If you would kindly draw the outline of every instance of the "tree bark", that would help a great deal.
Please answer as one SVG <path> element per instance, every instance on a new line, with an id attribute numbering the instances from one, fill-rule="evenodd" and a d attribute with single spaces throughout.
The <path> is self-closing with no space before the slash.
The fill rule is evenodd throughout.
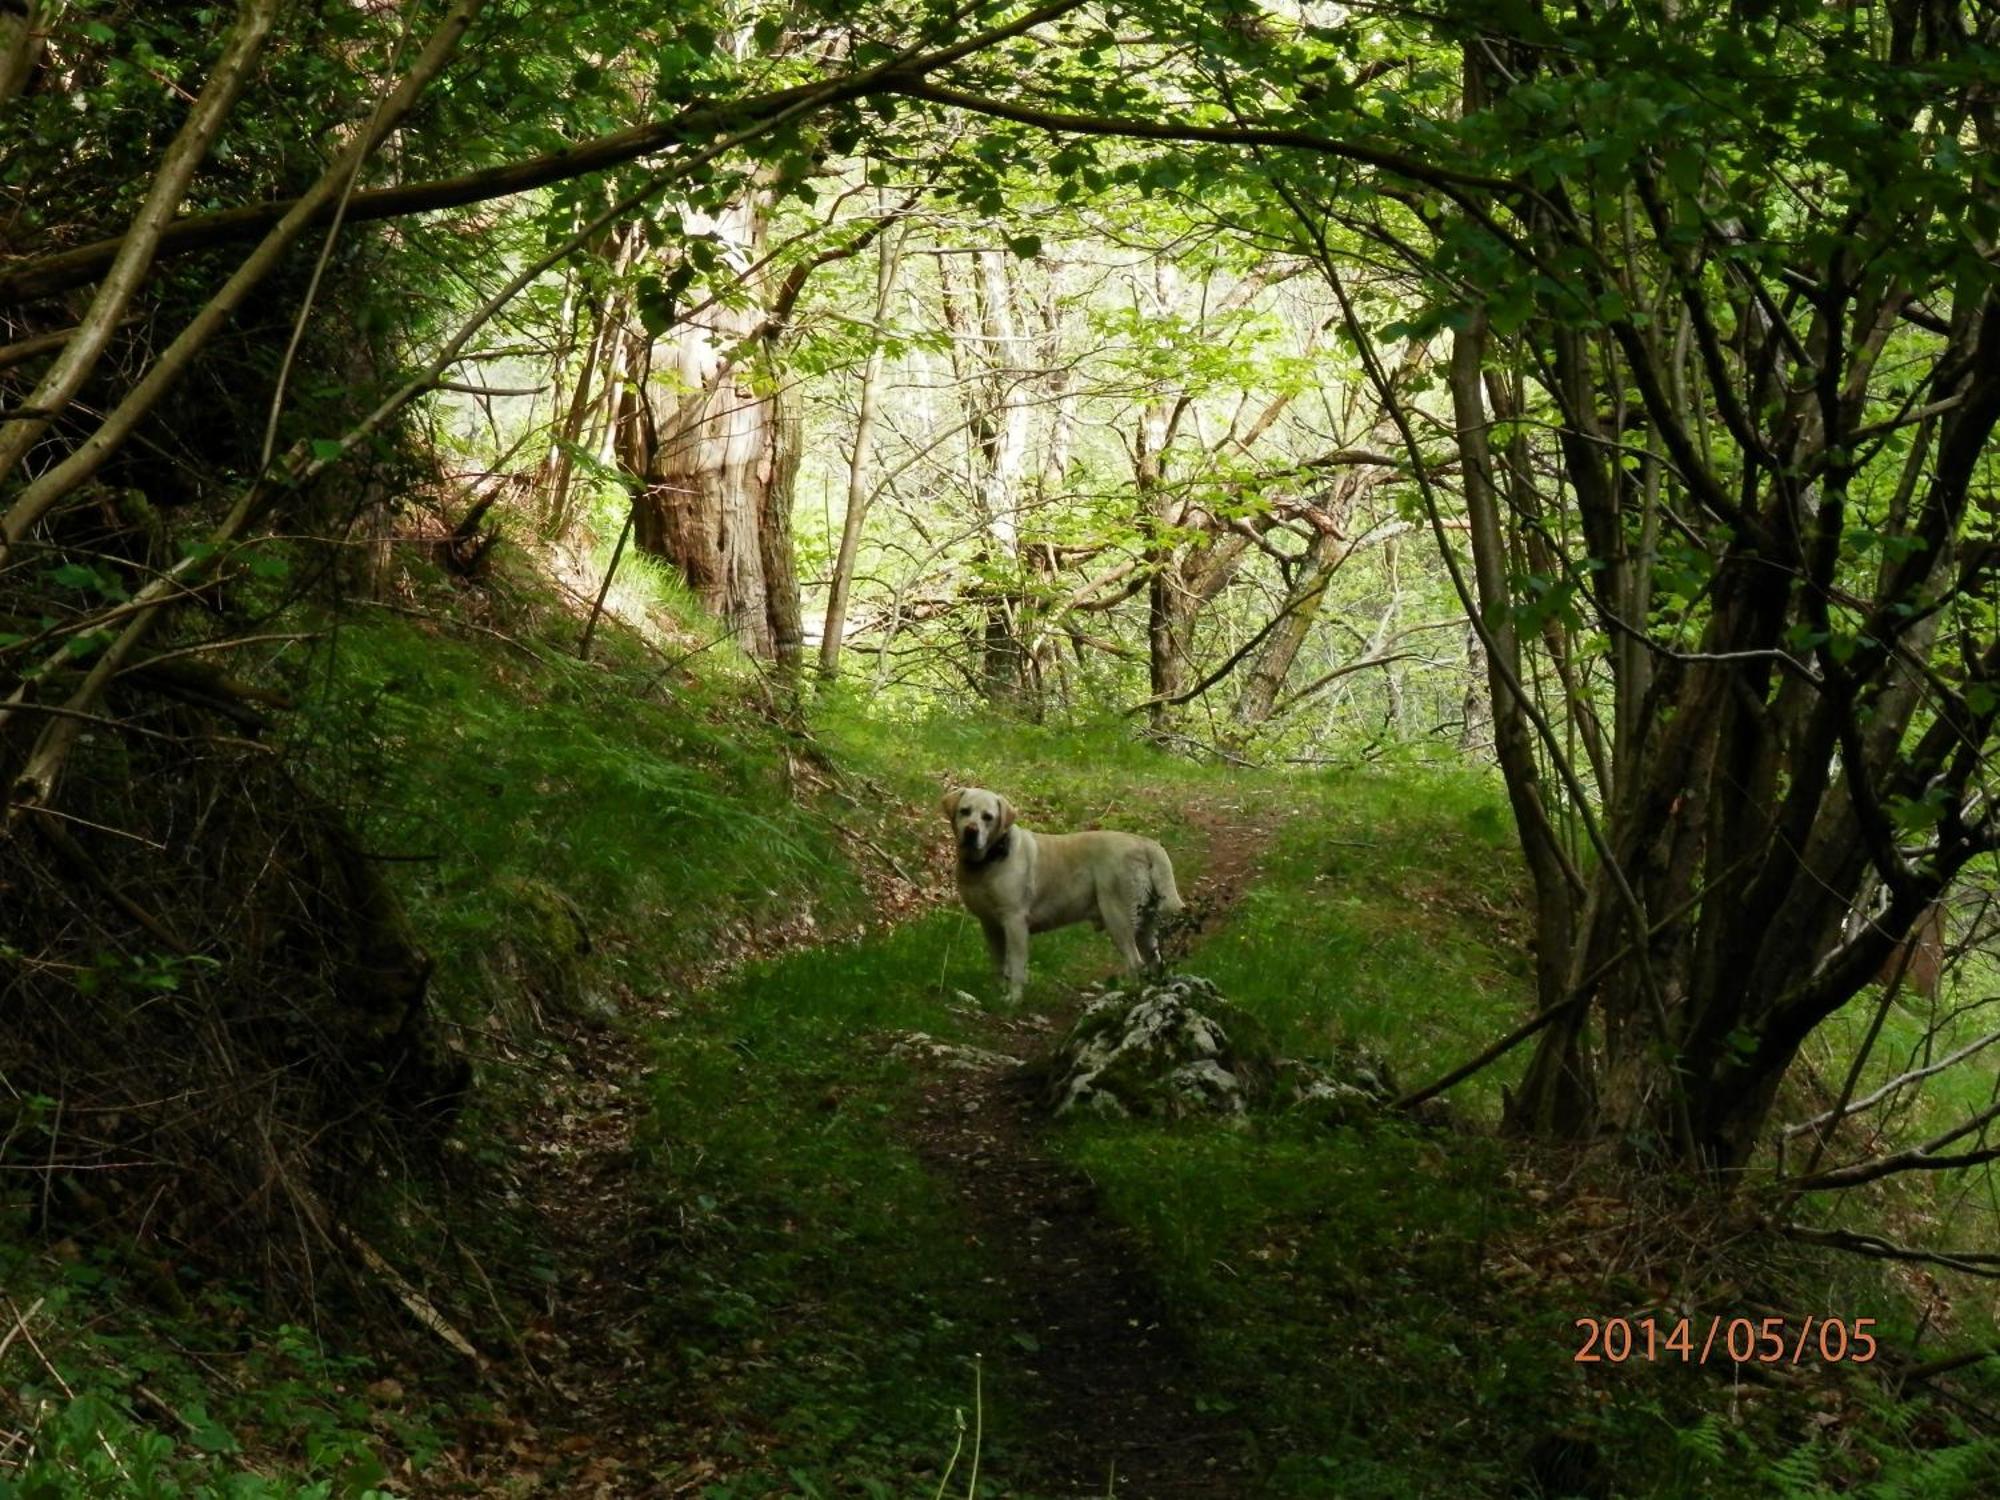
<path id="1" fill-rule="evenodd" d="M 65 0 L 15 0 L 0 13 L 0 107 L 10 103 L 27 89 L 34 76 L 50 29 L 61 14 Z"/>
<path id="2" fill-rule="evenodd" d="M 651 368 L 639 385 L 637 418 L 615 437 L 622 464 L 641 481 L 633 534 L 640 549 L 671 563 L 744 651 L 787 667 L 796 665 L 801 647 L 800 608 L 791 549 L 790 503 L 799 460 L 795 403 L 776 365 L 772 324 L 773 288 L 760 266 L 765 258 L 770 203 L 764 191 L 753 190 L 703 223 L 690 221 L 692 231 L 713 233 L 733 264 L 746 268 L 735 298 L 716 298 L 701 314 L 669 331 L 651 350 Z"/>

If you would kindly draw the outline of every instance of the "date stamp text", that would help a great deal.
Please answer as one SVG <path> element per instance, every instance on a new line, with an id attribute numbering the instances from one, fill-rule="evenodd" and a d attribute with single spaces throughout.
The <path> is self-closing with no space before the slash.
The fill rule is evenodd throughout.
<path id="1" fill-rule="evenodd" d="M 1725 1317 L 1662 1319 L 1647 1317 L 1576 1318 L 1574 1325 L 1582 1338 L 1573 1362 L 1620 1364 L 1628 1361 L 1698 1363 L 1724 1359 L 1735 1364 L 1863 1363 L 1873 1360 L 1877 1352 L 1873 1318 L 1824 1318 L 1809 1314 L 1796 1324 L 1784 1317 Z"/>

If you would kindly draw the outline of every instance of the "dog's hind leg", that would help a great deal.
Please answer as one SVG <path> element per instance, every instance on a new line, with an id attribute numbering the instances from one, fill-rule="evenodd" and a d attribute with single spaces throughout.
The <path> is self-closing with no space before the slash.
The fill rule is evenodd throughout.
<path id="1" fill-rule="evenodd" d="M 1157 976 L 1164 971 L 1165 966 L 1159 938 L 1162 905 L 1159 893 L 1155 892 L 1142 899 L 1136 925 L 1136 946 L 1148 974 Z"/>
<path id="2" fill-rule="evenodd" d="M 1127 898 L 1106 891 L 1100 898 L 1099 913 L 1104 929 L 1118 950 L 1127 973 L 1135 976 L 1144 973 L 1147 967 L 1138 941 L 1139 915 Z"/>

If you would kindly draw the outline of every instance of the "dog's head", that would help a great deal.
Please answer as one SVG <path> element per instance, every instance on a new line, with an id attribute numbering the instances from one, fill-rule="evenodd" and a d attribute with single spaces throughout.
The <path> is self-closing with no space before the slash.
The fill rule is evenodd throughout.
<path id="1" fill-rule="evenodd" d="M 992 792 L 977 787 L 947 791 L 942 801 L 943 810 L 951 824 L 956 845 L 962 857 L 975 860 L 984 856 L 1013 826 L 1015 819 L 1014 809 L 1006 799 Z"/>

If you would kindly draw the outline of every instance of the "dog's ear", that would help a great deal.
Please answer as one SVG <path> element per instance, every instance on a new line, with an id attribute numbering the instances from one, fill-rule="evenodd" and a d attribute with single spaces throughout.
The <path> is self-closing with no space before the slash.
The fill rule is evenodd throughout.
<path id="1" fill-rule="evenodd" d="M 998 821 L 994 837 L 998 837 L 1005 834 L 1014 824 L 1016 814 L 1011 804 L 1004 796 L 996 799 L 998 803 Z"/>
<path id="2" fill-rule="evenodd" d="M 942 810 L 948 821 L 955 820 L 959 802 L 963 794 L 961 789 L 954 788 L 946 791 L 942 798 L 941 804 Z"/>

